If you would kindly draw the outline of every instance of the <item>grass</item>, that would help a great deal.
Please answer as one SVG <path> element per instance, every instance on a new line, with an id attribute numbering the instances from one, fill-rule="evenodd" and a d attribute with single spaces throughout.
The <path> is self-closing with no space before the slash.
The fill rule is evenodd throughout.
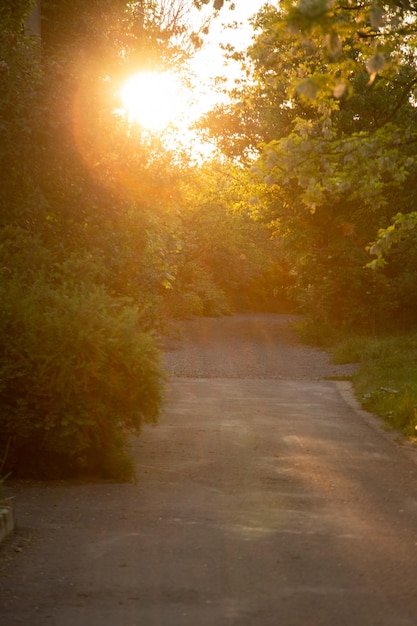
<path id="1" fill-rule="evenodd" d="M 378 337 L 363 335 L 338 335 L 325 327 L 302 320 L 295 328 L 303 342 L 318 345 L 331 353 L 334 363 L 342 364 L 349 363 L 358 363 L 358 369 L 351 379 L 356 396 L 363 408 L 383 418 L 389 428 L 399 431 L 416 440 L 417 434 L 417 331 L 401 334 L 392 334 Z"/>
<path id="2" fill-rule="evenodd" d="M 352 336 L 334 343 L 330 350 L 335 363 L 357 362 L 359 366 L 358 371 L 353 375 L 352 380 L 356 395 L 364 408 L 382 417 L 390 428 L 401 431 L 408 436 L 413 437 L 417 436 L 417 333 L 380 337 Z"/>

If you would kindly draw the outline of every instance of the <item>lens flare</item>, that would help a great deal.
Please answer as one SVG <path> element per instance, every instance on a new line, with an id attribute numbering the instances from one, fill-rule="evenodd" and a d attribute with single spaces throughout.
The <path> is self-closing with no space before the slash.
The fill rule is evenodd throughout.
<path id="1" fill-rule="evenodd" d="M 180 120 L 186 109 L 186 97 L 177 78 L 172 73 L 142 72 L 133 75 L 127 79 L 121 90 L 122 110 L 131 122 L 135 122 L 147 129 L 153 131 L 161 131 Z"/>

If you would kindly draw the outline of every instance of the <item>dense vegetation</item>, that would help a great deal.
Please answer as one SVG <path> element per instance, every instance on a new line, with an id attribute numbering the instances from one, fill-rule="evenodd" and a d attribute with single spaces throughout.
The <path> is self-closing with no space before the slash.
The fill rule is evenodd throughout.
<path id="1" fill-rule="evenodd" d="M 351 336 L 341 340 L 332 346 L 335 362 L 358 362 L 358 370 L 354 376 L 353 383 L 358 399 L 364 408 L 382 417 L 390 428 L 402 432 L 408 437 L 416 441 L 417 419 L 417 337 L 416 331 L 407 333 L 378 336 Z"/>
<path id="2" fill-rule="evenodd" d="M 417 274 L 415 193 L 417 149 L 415 91 L 417 86 L 416 47 L 417 28 L 413 6 L 396 3 L 361 2 L 353 3 L 301 2 L 280 2 L 278 8 L 268 4 L 254 19 L 255 36 L 251 47 L 243 54 L 230 53 L 242 61 L 248 76 L 234 91 L 231 104 L 218 108 L 206 117 L 205 130 L 230 157 L 252 162 L 254 193 L 253 211 L 256 217 L 273 226 L 276 236 L 281 239 L 294 280 L 293 295 L 317 326 L 373 331 L 411 327 L 417 320 L 415 278 Z"/>
<path id="3" fill-rule="evenodd" d="M 54 477 L 83 473 L 128 478 L 133 470 L 127 452 L 128 432 L 139 432 L 143 422 L 157 420 L 162 401 L 164 377 L 157 348 L 159 337 L 174 316 L 227 314 L 242 307 L 281 310 L 290 301 L 311 320 L 305 332 L 321 340 L 348 332 L 371 334 L 414 329 L 417 321 L 417 277 L 415 185 L 417 174 L 415 19 L 413 5 L 397 3 L 281 2 L 277 8 L 268 3 L 254 19 L 254 41 L 245 53 L 228 52 L 243 65 L 245 79 L 229 94 L 231 103 L 216 108 L 200 122 L 201 132 L 216 142 L 219 152 L 204 164 L 193 164 L 185 153 L 167 148 L 160 136 L 147 134 L 116 113 L 121 81 L 136 68 L 175 68 L 179 73 L 201 38 L 186 23 L 186 1 L 127 3 L 123 0 L 62 0 L 43 4 L 42 41 L 25 33 L 24 22 L 32 7 L 31 0 L 5 0 L 0 11 L 0 118 L 2 141 L 0 148 L 0 296 L 0 473 Z M 416 399 L 412 388 L 407 396 L 407 429 L 414 429 Z M 215 13 L 230 2 L 193 2 L 212 6 Z"/>
<path id="4" fill-rule="evenodd" d="M 183 154 L 168 150 L 157 135 L 150 136 L 115 113 L 120 83 L 132 70 L 145 65 L 154 68 L 180 67 L 199 38 L 188 30 L 181 11 L 171 11 L 169 3 L 146 2 L 146 12 L 119 0 L 43 3 L 42 42 L 24 32 L 23 23 L 32 6 L 31 1 L 3 2 L 0 14 L 0 118 L 2 131 L 0 183 L 0 269 L 1 273 L 0 354 L 0 473 L 52 477 L 88 474 L 128 478 L 133 470 L 127 452 L 128 432 L 139 432 L 143 421 L 156 421 L 162 404 L 164 376 L 157 347 L 159 337 L 172 317 L 199 314 L 219 315 L 231 312 L 235 306 L 267 306 L 271 288 L 281 277 L 274 260 L 275 246 L 266 227 L 257 228 L 251 219 L 235 211 L 236 184 L 220 163 L 193 166 Z"/>

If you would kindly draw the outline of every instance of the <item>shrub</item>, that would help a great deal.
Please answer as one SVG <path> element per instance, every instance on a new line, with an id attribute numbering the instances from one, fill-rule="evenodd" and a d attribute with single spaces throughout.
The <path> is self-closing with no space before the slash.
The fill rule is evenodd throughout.
<path id="1" fill-rule="evenodd" d="M 168 290 L 165 295 L 164 302 L 166 313 L 169 317 L 176 318 L 187 318 L 195 315 L 218 316 L 231 314 L 232 310 L 229 300 L 224 290 L 219 287 L 209 270 L 201 264 L 196 261 L 191 261 L 184 264 L 178 274 L 177 279 L 174 283 L 172 289 Z"/>
<path id="2" fill-rule="evenodd" d="M 157 350 L 151 333 L 140 331 L 140 309 L 122 299 L 111 298 L 104 288 L 91 283 L 78 285 L 54 284 L 36 279 L 29 285 L 14 275 L 2 282 L 0 289 L 2 308 L 0 318 L 1 349 L 0 354 L 0 440 L 4 445 L 12 437 L 14 444 L 8 460 L 8 468 L 19 474 L 60 477 L 83 472 L 109 474 L 111 465 L 127 479 L 128 463 L 119 461 L 126 451 L 127 432 L 138 432 L 143 421 L 154 421 L 157 417 L 161 400 L 162 382 Z"/>
<path id="3" fill-rule="evenodd" d="M 360 366 L 352 378 L 356 394 L 360 400 L 363 407 L 383 417 L 390 428 L 400 430 L 408 436 L 415 438 L 417 427 L 417 337 L 416 333 L 400 334 L 379 336 L 352 335 L 339 338 L 331 348 L 334 363 L 358 362 Z"/>

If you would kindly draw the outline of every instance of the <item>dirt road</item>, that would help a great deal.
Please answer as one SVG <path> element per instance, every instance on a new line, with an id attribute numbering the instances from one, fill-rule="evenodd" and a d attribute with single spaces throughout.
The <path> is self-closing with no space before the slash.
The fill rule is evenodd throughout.
<path id="1" fill-rule="evenodd" d="M 388 438 L 374 420 L 352 409 L 345 384 L 322 378 L 342 373 L 320 352 L 298 345 L 283 316 L 241 316 L 219 320 L 196 320 L 185 324 L 183 347 L 173 341 L 165 361 L 173 376 L 168 384 L 165 414 L 159 426 L 147 429 L 135 446 L 139 484 L 103 484 L 15 487 L 19 531 L 0 551 L 0 624 L 40 626 L 330 626 L 415 626 L 417 622 L 417 467 L 415 453 Z"/>

